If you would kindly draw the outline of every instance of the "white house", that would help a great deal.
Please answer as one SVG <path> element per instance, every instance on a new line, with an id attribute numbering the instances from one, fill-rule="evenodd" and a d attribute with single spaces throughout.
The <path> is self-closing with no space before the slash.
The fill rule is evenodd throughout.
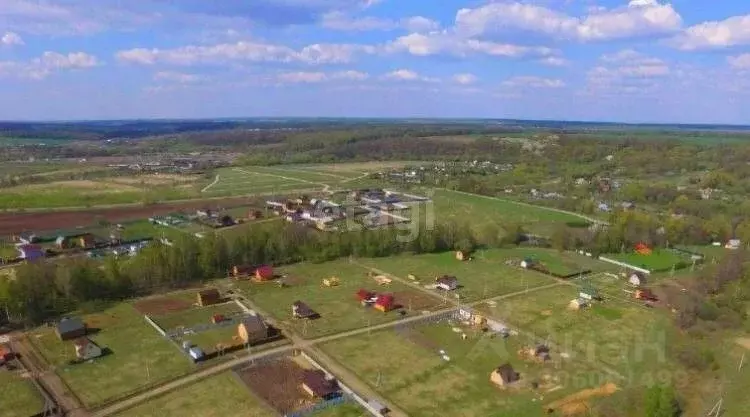
<path id="1" fill-rule="evenodd" d="M 635 287 L 638 287 L 645 284 L 645 276 L 636 272 L 635 272 L 630 275 L 630 276 L 628 280 L 629 284 Z"/>
<path id="2" fill-rule="evenodd" d="M 81 360 L 88 360 L 96 358 L 102 356 L 102 351 L 100 347 L 86 337 L 82 337 L 73 341 L 75 347 L 76 353 L 76 357 Z"/>
<path id="3" fill-rule="evenodd" d="M 447 291 L 451 291 L 457 289 L 458 285 L 458 281 L 456 277 L 449 276 L 445 276 L 441 277 L 436 280 L 436 288 L 441 289 Z"/>
<path id="4" fill-rule="evenodd" d="M 741 241 L 738 239 L 730 239 L 725 246 L 726 249 L 735 250 L 739 249 L 741 245 Z"/>

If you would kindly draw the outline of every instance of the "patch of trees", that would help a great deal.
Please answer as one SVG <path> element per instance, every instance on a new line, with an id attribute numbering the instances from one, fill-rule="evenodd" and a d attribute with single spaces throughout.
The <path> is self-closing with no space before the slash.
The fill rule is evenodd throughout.
<path id="1" fill-rule="evenodd" d="M 10 318 L 32 324 L 37 323 L 93 303 L 125 299 L 169 289 L 178 288 L 226 276 L 233 265 L 248 264 L 288 264 L 302 261 L 321 262 L 349 256 L 366 257 L 384 257 L 404 252 L 427 253 L 458 249 L 471 251 L 478 243 L 501 244 L 506 243 L 497 227 L 491 234 L 474 235 L 469 227 L 453 223 L 442 223 L 429 230 L 422 228 L 417 235 L 407 237 L 407 232 L 394 229 L 337 233 L 321 233 L 308 228 L 292 225 L 267 225 L 247 229 L 247 233 L 229 237 L 214 234 L 198 239 L 186 236 L 170 245 L 153 244 L 133 258 L 109 258 L 102 262 L 86 259 L 70 259 L 57 262 L 29 263 L 17 268 L 15 280 L 0 280 L 0 311 L 5 311 Z"/>

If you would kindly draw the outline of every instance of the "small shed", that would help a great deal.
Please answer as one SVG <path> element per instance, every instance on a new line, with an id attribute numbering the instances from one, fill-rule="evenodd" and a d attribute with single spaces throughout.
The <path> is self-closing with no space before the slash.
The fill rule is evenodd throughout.
<path id="1" fill-rule="evenodd" d="M 197 362 L 203 359 L 205 355 L 201 348 L 197 346 L 193 346 L 188 349 L 188 353 L 191 358 L 194 362 Z"/>
<path id="2" fill-rule="evenodd" d="M 380 311 L 387 312 L 393 310 L 395 306 L 395 297 L 391 294 L 379 294 L 375 302 L 375 308 Z"/>
<path id="3" fill-rule="evenodd" d="M 466 261 L 471 259 L 471 255 L 469 251 L 458 250 L 460 251 L 456 251 L 455 256 L 457 260 L 462 261 Z"/>
<path id="4" fill-rule="evenodd" d="M 633 272 L 630 276 L 628 280 L 629 284 L 635 287 L 639 287 L 645 284 L 646 283 L 645 274 L 644 274 L 637 272 Z"/>
<path id="5" fill-rule="evenodd" d="M 375 297 L 375 293 L 368 290 L 363 289 L 359 289 L 356 294 L 358 301 L 363 302 L 370 300 Z"/>
<path id="6" fill-rule="evenodd" d="M 261 265 L 255 269 L 254 274 L 254 280 L 260 282 L 272 280 L 274 276 L 273 268 L 269 265 Z"/>
<path id="7" fill-rule="evenodd" d="M 13 360 L 15 356 L 9 344 L 1 343 L 0 344 L 0 365 L 2 365 L 9 361 Z"/>
<path id="8" fill-rule="evenodd" d="M 586 299 L 581 297 L 574 299 L 570 302 L 568 306 L 570 310 L 579 310 L 588 307 L 589 303 L 590 302 Z"/>
<path id="9" fill-rule="evenodd" d="M 197 296 L 198 306 L 208 306 L 216 304 L 220 302 L 221 296 L 218 290 L 219 289 L 211 288 L 210 289 L 202 290 L 198 292 Z"/>
<path id="10" fill-rule="evenodd" d="M 18 257 L 25 260 L 32 261 L 43 258 L 45 257 L 45 253 L 42 248 L 38 245 L 34 244 L 25 244 L 17 247 L 18 253 Z"/>
<path id="11" fill-rule="evenodd" d="M 456 277 L 452 276 L 444 275 L 436 280 L 437 288 L 442 289 L 447 291 L 451 291 L 457 289 L 458 285 L 458 281 Z"/>
<path id="12" fill-rule="evenodd" d="M 521 261 L 520 265 L 521 267 L 526 269 L 532 267 L 535 263 L 535 261 L 531 258 L 525 258 L 525 259 Z"/>
<path id="13" fill-rule="evenodd" d="M 542 344 L 538 344 L 533 350 L 534 357 L 535 357 L 540 360 L 545 361 L 549 360 L 551 359 L 550 354 L 550 350 L 548 346 Z"/>
<path id="14" fill-rule="evenodd" d="M 490 377 L 490 381 L 498 386 L 503 387 L 507 386 L 516 382 L 520 380 L 520 374 L 516 372 L 510 364 L 506 363 L 498 367 L 491 373 Z"/>
<path id="15" fill-rule="evenodd" d="M 231 271 L 231 275 L 235 278 L 245 277 L 250 275 L 254 272 L 256 268 L 255 268 L 251 265 L 237 265 L 233 267 Z"/>
<path id="16" fill-rule="evenodd" d="M 73 343 L 75 347 L 76 357 L 80 360 L 88 360 L 96 358 L 102 356 L 102 349 L 87 337 L 81 337 L 74 340 Z"/>
<path id="17" fill-rule="evenodd" d="M 305 370 L 302 379 L 302 389 L 313 398 L 319 398 L 325 400 L 330 400 L 338 397 L 342 394 L 338 382 L 332 378 L 328 378 L 325 372 L 321 370 Z"/>
<path id="18" fill-rule="evenodd" d="M 238 327 L 238 335 L 243 342 L 243 343 L 250 344 L 262 341 L 268 338 L 269 332 L 269 328 L 263 320 L 261 316 L 256 314 L 244 318 Z"/>
<path id="19" fill-rule="evenodd" d="M 319 314 L 302 301 L 295 301 L 292 305 L 292 314 L 294 318 L 303 319 L 314 319 L 319 317 Z"/>
<path id="20" fill-rule="evenodd" d="M 56 332 L 58 336 L 61 340 L 71 340 L 76 339 L 82 337 L 86 335 L 87 331 L 85 324 L 83 321 L 77 318 L 63 318 L 58 324 L 56 328 Z"/>

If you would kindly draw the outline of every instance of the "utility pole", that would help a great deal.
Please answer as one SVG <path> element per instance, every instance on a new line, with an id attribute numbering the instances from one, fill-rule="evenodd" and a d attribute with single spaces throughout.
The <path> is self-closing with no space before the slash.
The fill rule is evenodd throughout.
<path id="1" fill-rule="evenodd" d="M 746 353 L 743 353 L 738 367 L 738 371 L 741 371 L 744 364 L 745 354 Z"/>
<path id="2" fill-rule="evenodd" d="M 706 417 L 720 417 L 722 413 L 723 402 L 723 398 L 720 398 L 718 401 L 709 412 Z"/>

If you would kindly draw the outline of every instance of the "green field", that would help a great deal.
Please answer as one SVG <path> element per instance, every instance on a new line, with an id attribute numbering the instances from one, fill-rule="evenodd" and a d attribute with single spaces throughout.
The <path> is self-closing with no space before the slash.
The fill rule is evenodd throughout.
<path id="1" fill-rule="evenodd" d="M 426 302 L 414 307 L 413 313 L 417 314 L 421 310 L 434 308 L 441 302 L 395 281 L 386 287 L 378 287 L 374 280 L 366 276 L 367 269 L 343 260 L 318 264 L 299 264 L 283 268 L 278 272 L 288 275 L 286 281 L 290 286 L 282 289 L 273 283 L 259 284 L 241 280 L 234 285 L 243 292 L 262 310 L 272 315 L 283 324 L 294 329 L 305 337 L 310 338 L 391 321 L 399 317 L 398 312 L 394 311 L 386 313 L 362 307 L 354 296 L 361 287 L 373 291 L 396 293 L 397 299 L 403 301 L 407 309 L 410 295 Z M 291 304 L 298 300 L 303 301 L 319 314 L 320 318 L 312 321 L 292 319 Z M 322 287 L 322 279 L 337 276 L 341 282 L 338 287 Z"/>
<path id="2" fill-rule="evenodd" d="M 579 224 L 584 220 L 574 215 L 559 212 L 541 207 L 514 201 L 441 189 L 436 189 L 432 196 L 436 221 L 456 220 L 460 222 L 471 221 L 471 227 L 478 230 L 491 224 L 519 223 L 525 226 L 527 230 L 533 233 L 548 234 L 561 224 L 572 223 Z"/>
<path id="3" fill-rule="evenodd" d="M 175 328 L 183 326 L 188 328 L 198 324 L 209 324 L 213 315 L 218 314 L 228 317 L 242 313 L 243 311 L 236 303 L 232 302 L 220 304 L 204 307 L 196 307 L 186 310 L 168 314 L 151 317 L 159 326 L 168 331 Z"/>
<path id="4" fill-rule="evenodd" d="M 504 300 L 493 307 L 481 307 L 486 312 L 508 324 L 548 339 L 573 357 L 584 361 L 605 364 L 625 375 L 657 369 L 667 371 L 673 364 L 666 354 L 666 332 L 671 324 L 662 311 L 646 308 L 634 301 L 626 294 L 617 295 L 615 291 L 603 303 L 596 302 L 592 308 L 576 311 L 568 309 L 568 303 L 578 297 L 578 288 L 568 286 L 537 291 L 518 298 Z"/>
<path id="5" fill-rule="evenodd" d="M 611 265 L 588 257 L 579 255 L 571 252 L 561 252 L 556 250 L 541 248 L 519 247 L 507 250 L 507 259 L 522 260 L 528 258 L 543 264 L 551 273 L 566 276 L 578 273 L 582 271 L 600 271 L 612 269 Z"/>
<path id="6" fill-rule="evenodd" d="M 0 243 L 0 259 L 12 259 L 18 256 L 18 252 L 15 246 L 10 244 Z"/>
<path id="7" fill-rule="evenodd" d="M 132 392 L 191 371 L 193 365 L 178 349 L 156 332 L 130 304 L 123 303 L 96 314 L 87 315 L 82 318 L 90 328 L 100 329 L 89 337 L 102 348 L 111 352 L 89 363 L 70 365 L 69 361 L 75 358 L 75 350 L 72 343 L 60 341 L 52 327 L 43 327 L 29 333 L 29 339 L 40 354 L 47 361 L 88 408 L 128 394 Z"/>
<path id="8" fill-rule="evenodd" d="M 27 417 L 42 412 L 44 408 L 44 400 L 31 381 L 24 378 L 15 371 L 9 371 L 0 367 L 0 386 L 2 390 L 0 397 L 0 413 L 4 417 Z"/>
<path id="9" fill-rule="evenodd" d="M 207 196 L 224 196 L 269 193 L 288 193 L 299 190 L 321 189 L 326 185 L 313 179 L 306 179 L 307 174 L 295 173 L 277 172 L 255 167 L 245 167 L 241 168 L 223 168 L 216 171 L 219 181 L 203 190 L 202 195 Z"/>
<path id="10" fill-rule="evenodd" d="M 460 294 L 461 300 L 472 301 L 521 291 L 548 284 L 555 283 L 553 279 L 540 273 L 509 266 L 504 263 L 508 257 L 517 257 L 512 250 L 498 249 L 493 249 L 476 253 L 473 260 L 466 262 L 457 261 L 453 252 L 437 254 L 413 255 L 403 255 L 386 258 L 368 259 L 361 259 L 362 263 L 402 278 L 406 279 L 409 274 L 416 276 L 421 285 L 433 283 L 435 278 L 444 275 L 451 275 L 456 276 L 461 287 L 456 292 Z"/>
<path id="11" fill-rule="evenodd" d="M 167 394 L 140 405 L 117 414 L 118 417 L 145 417 L 150 416 L 161 417 L 274 417 L 277 413 L 268 409 L 252 396 L 245 385 L 235 377 L 232 372 L 226 372 L 203 380 L 195 384 Z"/>
<path id="12" fill-rule="evenodd" d="M 445 323 L 413 328 L 402 332 L 387 330 L 357 337 L 338 340 L 321 346 L 326 352 L 357 374 L 364 381 L 414 417 L 432 416 L 494 417 L 543 415 L 542 404 L 587 387 L 607 382 L 607 378 L 586 364 L 558 360 L 545 364 L 521 360 L 517 353 L 525 344 L 520 338 L 491 338 L 480 333 L 468 332 L 468 340 L 464 340 Z M 490 374 L 497 366 L 509 362 L 521 376 L 517 389 L 500 390 L 490 382 Z M 438 355 L 438 350 L 444 350 L 451 360 L 447 363 Z M 534 390 L 529 386 L 532 381 L 540 382 L 539 390 Z"/>
<path id="13" fill-rule="evenodd" d="M 633 252 L 629 253 L 607 254 L 604 256 L 635 266 L 647 269 L 654 272 L 671 270 L 673 266 L 677 266 L 676 269 L 689 265 L 691 261 L 688 256 L 683 256 L 668 250 L 654 250 L 652 254 L 648 255 L 643 255 Z"/>

